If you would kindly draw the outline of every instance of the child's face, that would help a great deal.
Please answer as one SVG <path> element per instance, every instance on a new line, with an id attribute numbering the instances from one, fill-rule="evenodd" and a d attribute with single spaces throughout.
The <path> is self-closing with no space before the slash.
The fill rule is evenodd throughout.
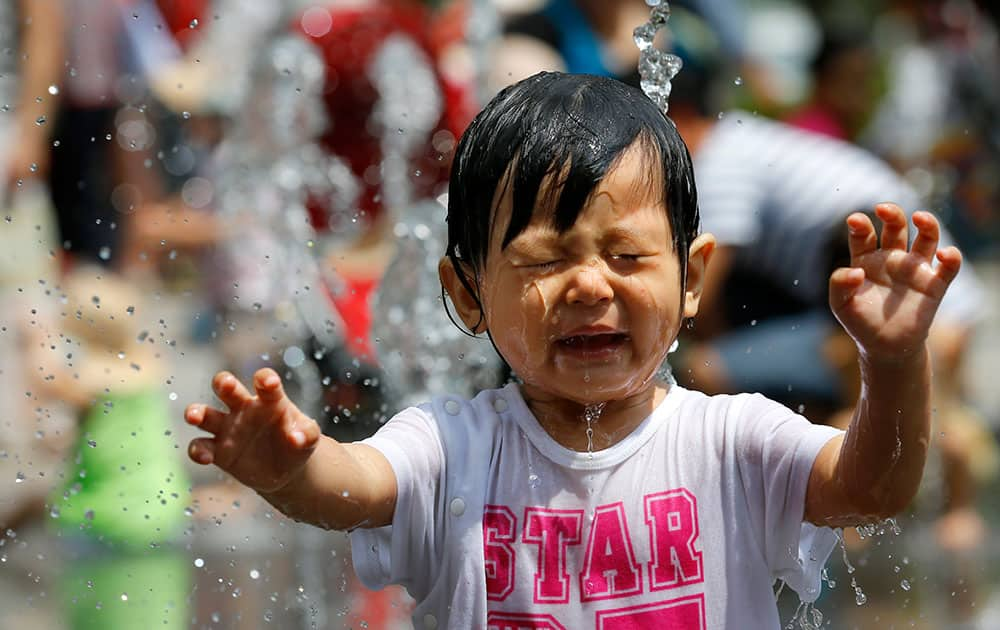
<path id="1" fill-rule="evenodd" d="M 635 147 L 627 151 L 601 182 L 570 229 L 561 235 L 548 223 L 545 211 L 537 211 L 528 227 L 501 251 L 501 242 L 510 219 L 511 196 L 501 200 L 496 213 L 487 262 L 481 276 L 481 296 L 485 323 L 503 356 L 528 387 L 537 388 L 544 393 L 583 404 L 622 399 L 646 390 L 680 327 L 682 318 L 696 314 L 697 298 L 687 300 L 682 313 L 681 264 L 673 247 L 670 224 L 660 192 L 636 183 L 648 181 L 649 162 Z"/>

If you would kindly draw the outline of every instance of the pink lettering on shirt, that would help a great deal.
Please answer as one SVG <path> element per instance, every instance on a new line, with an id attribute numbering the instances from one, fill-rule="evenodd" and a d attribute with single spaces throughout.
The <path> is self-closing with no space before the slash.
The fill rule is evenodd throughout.
<path id="1" fill-rule="evenodd" d="M 583 570 L 580 575 L 581 595 L 582 601 L 591 601 L 636 595 L 642 592 L 641 567 L 636 561 L 630 537 L 623 502 L 600 506 L 596 509 L 588 540 Z"/>
<path id="2" fill-rule="evenodd" d="M 515 553 L 511 543 L 515 542 L 517 530 L 516 517 L 510 509 L 504 506 L 485 505 L 483 519 L 483 532 L 487 598 L 494 601 L 503 601 L 514 589 L 515 579 Z"/>
<path id="3" fill-rule="evenodd" d="M 656 603 L 596 612 L 595 629 L 602 630 L 705 630 L 706 624 L 704 593 Z"/>
<path id="4" fill-rule="evenodd" d="M 552 615 L 541 614 L 490 612 L 487 617 L 487 630 L 566 630 Z"/>
<path id="5" fill-rule="evenodd" d="M 583 516 L 583 510 L 559 510 L 535 507 L 529 507 L 525 509 L 523 541 L 538 545 L 538 563 L 534 580 L 534 603 L 565 603 L 569 601 L 570 581 L 567 569 L 567 546 L 580 544 Z"/>
<path id="6" fill-rule="evenodd" d="M 645 519 L 649 529 L 652 558 L 649 564 L 650 590 L 660 590 L 703 581 L 702 553 L 695 550 L 695 542 L 699 535 L 696 500 L 690 492 L 684 489 L 677 489 L 644 496 Z"/>

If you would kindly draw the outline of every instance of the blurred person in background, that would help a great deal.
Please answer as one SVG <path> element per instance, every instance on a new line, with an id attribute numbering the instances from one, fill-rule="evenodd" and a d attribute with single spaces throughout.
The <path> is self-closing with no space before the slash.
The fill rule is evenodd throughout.
<path id="1" fill-rule="evenodd" d="M 854 141 L 867 122 L 878 100 L 878 59 L 871 44 L 870 34 L 859 29 L 841 29 L 828 27 L 823 33 L 821 45 L 811 63 L 810 70 L 812 81 L 811 95 L 808 100 L 785 118 L 786 122 L 796 127 L 846 141 Z"/>
<path id="2" fill-rule="evenodd" d="M 155 2 L 151 0 L 66 0 L 67 48 L 61 106 L 56 116 L 55 145 L 50 176 L 66 270 L 78 262 L 89 262 L 123 270 L 141 265 L 160 252 L 142 246 L 155 241 L 155 228 L 160 227 L 157 203 L 163 201 L 169 191 L 171 151 L 170 141 L 180 123 L 149 93 L 149 82 L 167 64 L 181 55 L 180 43 L 198 23 L 194 20 L 183 30 L 176 28 L 177 17 L 189 15 L 192 3 Z"/>
<path id="3" fill-rule="evenodd" d="M 187 517 L 191 485 L 172 432 L 168 401 L 163 388 L 163 360 L 155 343 L 162 343 L 143 328 L 157 316 L 127 279 L 95 265 L 78 265 L 49 299 L 59 303 L 54 329 L 37 329 L 40 343 L 33 344 L 27 355 L 29 364 L 38 368 L 37 387 L 74 406 L 79 423 L 75 445 L 56 479 L 59 486 L 48 499 L 48 523 L 60 533 L 67 563 L 58 588 L 69 629 L 137 628 L 150 622 L 161 628 L 186 628 L 190 575 L 189 563 L 178 545 Z"/>

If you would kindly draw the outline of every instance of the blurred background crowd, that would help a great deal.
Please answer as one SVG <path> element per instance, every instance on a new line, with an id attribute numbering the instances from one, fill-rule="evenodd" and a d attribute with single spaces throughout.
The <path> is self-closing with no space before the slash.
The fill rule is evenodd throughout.
<path id="1" fill-rule="evenodd" d="M 338 440 L 368 436 L 395 411 L 434 392 L 470 393 L 512 378 L 485 339 L 468 337 L 448 321 L 435 271 L 444 246 L 449 163 L 461 133 L 481 105 L 504 86 L 543 69 L 605 74 L 639 85 L 639 53 L 632 31 L 650 18 L 645 0 L 0 0 L 0 526 L 0 628 L 407 628 L 409 602 L 403 590 L 368 593 L 353 579 L 345 536 L 292 523 L 218 472 L 189 464 L 184 447 L 195 432 L 180 421 L 185 403 L 211 399 L 210 377 L 219 368 L 247 377 L 263 365 L 278 368 L 296 402 Z M 679 384 L 712 392 L 762 391 L 818 423 L 843 424 L 858 393 L 857 356 L 825 308 L 826 278 L 844 259 L 844 217 L 884 200 L 936 213 L 968 261 L 931 334 L 935 368 L 935 431 L 923 489 L 911 509 L 895 521 L 848 533 L 829 563 L 818 628 L 1000 628 L 998 453 L 1000 394 L 992 380 L 1000 355 L 1000 46 L 997 4 L 983 0 L 687 0 L 671 2 L 672 18 L 655 45 L 681 58 L 668 109 L 693 154 L 704 226 L 720 240 L 700 317 L 685 331 L 668 367 Z M 798 601 L 779 599 L 790 620 Z"/>

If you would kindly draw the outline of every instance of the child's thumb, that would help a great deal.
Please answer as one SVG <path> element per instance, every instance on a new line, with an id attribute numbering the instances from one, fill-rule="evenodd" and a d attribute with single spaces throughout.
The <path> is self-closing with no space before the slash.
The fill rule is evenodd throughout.
<path id="1" fill-rule="evenodd" d="M 831 275 L 829 283 L 829 302 L 832 309 L 836 311 L 848 303 L 855 295 L 864 282 L 865 276 L 864 270 L 859 268 L 854 268 L 846 267 L 835 270 Z"/>

